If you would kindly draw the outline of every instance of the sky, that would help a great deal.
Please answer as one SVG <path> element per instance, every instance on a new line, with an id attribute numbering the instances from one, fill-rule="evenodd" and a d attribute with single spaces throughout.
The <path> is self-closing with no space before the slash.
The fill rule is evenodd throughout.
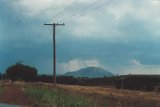
<path id="1" fill-rule="evenodd" d="M 56 29 L 57 62 L 57 73 L 60 74 L 70 71 L 75 71 L 87 67 L 94 66 L 103 68 L 115 74 L 121 74 L 119 75 L 128 74 L 160 74 L 160 4 L 160 0 L 87 0 L 0 0 L 0 72 L 4 73 L 8 66 L 14 65 L 18 61 L 23 61 L 22 63 L 36 67 L 40 74 L 52 74 L 53 70 L 52 37 L 52 27 L 42 25 L 45 23 L 65 23 L 65 26 L 57 26 Z"/>

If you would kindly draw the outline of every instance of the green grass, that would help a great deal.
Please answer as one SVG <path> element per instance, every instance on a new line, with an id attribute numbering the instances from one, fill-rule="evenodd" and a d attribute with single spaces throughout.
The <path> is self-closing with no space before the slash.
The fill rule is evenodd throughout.
<path id="1" fill-rule="evenodd" d="M 50 89 L 42 87 L 37 88 L 32 86 L 27 86 L 25 89 L 26 94 L 32 98 L 33 98 L 34 102 L 35 102 L 35 106 L 42 107 L 91 107 L 91 105 L 90 101 L 82 96 L 78 95 L 75 95 L 68 93 L 65 92 L 60 89 L 53 89 L 55 88 Z"/>

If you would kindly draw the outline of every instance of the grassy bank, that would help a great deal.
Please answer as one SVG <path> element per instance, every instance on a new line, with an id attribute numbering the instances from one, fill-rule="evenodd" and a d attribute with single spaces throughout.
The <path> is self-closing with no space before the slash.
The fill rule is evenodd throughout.
<path id="1" fill-rule="evenodd" d="M 50 89 L 45 87 L 38 87 L 38 88 L 34 86 L 30 85 L 29 85 L 25 87 L 24 92 L 30 97 L 34 99 L 31 99 L 35 102 L 34 106 L 41 107 L 91 107 L 91 105 L 90 101 L 82 96 L 78 95 L 79 96 L 71 94 L 70 94 L 63 91 L 59 89 L 51 88 Z"/>

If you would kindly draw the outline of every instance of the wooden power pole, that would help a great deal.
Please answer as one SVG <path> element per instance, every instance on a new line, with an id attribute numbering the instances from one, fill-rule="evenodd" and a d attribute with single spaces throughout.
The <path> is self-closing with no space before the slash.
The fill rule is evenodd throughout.
<path id="1" fill-rule="evenodd" d="M 53 27 L 53 76 L 54 74 L 53 82 L 55 87 L 56 85 L 56 37 L 55 39 L 56 31 L 55 33 L 56 26 L 63 26 L 66 24 L 62 23 L 64 24 L 60 24 L 56 23 L 58 24 L 54 23 L 52 24 L 43 24 L 45 25 L 49 25 Z"/>

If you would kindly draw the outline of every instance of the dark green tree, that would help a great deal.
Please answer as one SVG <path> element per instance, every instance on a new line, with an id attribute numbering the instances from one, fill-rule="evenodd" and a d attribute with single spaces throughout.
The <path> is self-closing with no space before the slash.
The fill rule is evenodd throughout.
<path id="1" fill-rule="evenodd" d="M 37 71 L 38 72 L 36 68 L 26 65 L 20 63 L 16 63 L 16 64 L 11 66 L 6 69 L 6 74 L 7 78 L 13 80 L 13 81 L 17 80 L 24 81 L 34 81 L 37 75 Z"/>

